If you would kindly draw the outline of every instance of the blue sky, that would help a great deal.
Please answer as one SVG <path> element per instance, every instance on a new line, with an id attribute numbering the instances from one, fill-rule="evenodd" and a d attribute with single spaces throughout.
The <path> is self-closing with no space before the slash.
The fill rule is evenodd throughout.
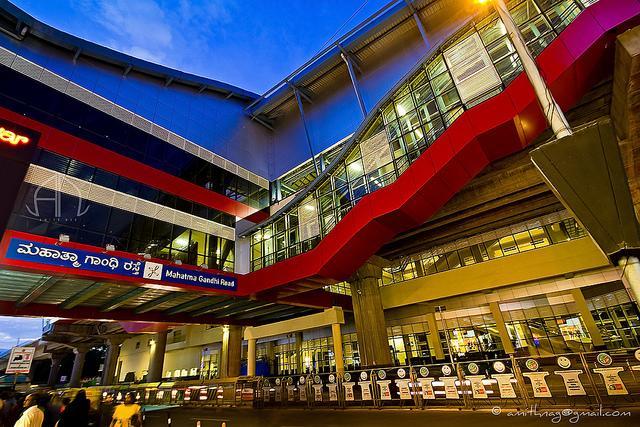
<path id="1" fill-rule="evenodd" d="M 386 4 L 390 0 L 11 0 L 15 4 L 42 21 L 82 38 L 158 63 L 219 80 L 261 93 L 268 89 L 310 58 L 342 27 L 341 35 Z"/>
<path id="2" fill-rule="evenodd" d="M 266 91 L 321 50 L 333 36 L 343 34 L 386 4 L 390 0 L 11 0 L 16 5 L 43 22 L 77 36 L 150 61 L 222 81 L 259 93 Z M 0 317 L 0 349 L 6 349 L 15 345 L 18 339 L 37 339 L 41 334 L 41 319 Z"/>

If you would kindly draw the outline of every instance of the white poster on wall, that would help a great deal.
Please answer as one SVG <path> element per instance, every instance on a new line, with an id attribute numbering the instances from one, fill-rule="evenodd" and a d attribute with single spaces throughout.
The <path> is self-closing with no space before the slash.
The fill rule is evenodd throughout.
<path id="1" fill-rule="evenodd" d="M 371 387 L 371 382 L 369 381 L 361 381 L 357 384 L 359 385 L 361 389 L 362 399 L 364 401 L 368 401 L 372 400 L 371 390 L 370 385 Z"/>
<path id="2" fill-rule="evenodd" d="M 486 399 L 488 396 L 484 385 L 482 381 L 485 379 L 485 375 L 472 375 L 470 376 L 466 376 L 465 378 L 470 381 L 471 386 L 472 390 L 472 394 L 473 398 L 480 399 Z"/>
<path id="3" fill-rule="evenodd" d="M 319 220 L 316 201 L 313 197 L 309 197 L 303 201 L 298 208 L 299 231 L 300 241 L 305 241 L 320 234 L 320 229 Z"/>
<path id="4" fill-rule="evenodd" d="M 363 166 L 365 173 L 367 174 L 376 170 L 392 161 L 391 150 L 384 130 L 366 140 L 360 142 L 360 148 L 362 156 Z"/>
<path id="5" fill-rule="evenodd" d="M 459 42 L 444 52 L 444 57 L 452 76 L 461 98 L 465 103 L 494 88 L 500 86 L 502 82 L 486 50 L 478 33 L 474 33 L 465 39 Z"/>
<path id="6" fill-rule="evenodd" d="M 503 374 L 492 374 L 491 377 L 497 381 L 499 392 L 501 398 L 516 398 L 517 396 L 512 384 L 511 380 L 515 377 L 510 373 L 505 373 Z"/>
<path id="7" fill-rule="evenodd" d="M 548 398 L 552 397 L 552 395 L 545 378 L 550 372 L 541 371 L 539 372 L 524 372 L 522 375 L 526 377 L 531 381 L 533 392 L 534 398 Z"/>
<path id="8" fill-rule="evenodd" d="M 439 379 L 443 382 L 445 391 L 445 397 L 448 399 L 457 399 L 460 397 L 455 383 L 458 379 L 457 377 L 451 377 L 442 377 Z"/>
<path id="9" fill-rule="evenodd" d="M 427 377 L 429 378 L 422 378 L 418 379 L 418 381 L 421 387 L 423 399 L 436 399 L 432 383 L 435 379 L 431 377 Z"/>
<path id="10" fill-rule="evenodd" d="M 344 388 L 345 396 L 345 400 L 348 401 L 353 401 L 355 400 L 353 388 L 355 384 L 354 382 L 346 382 L 342 384 Z"/>
<path id="11" fill-rule="evenodd" d="M 581 370 L 566 370 L 564 371 L 557 371 L 553 372 L 557 375 L 560 375 L 563 379 L 565 387 L 567 391 L 567 396 L 585 396 L 586 392 L 578 376 L 584 372 Z"/>
<path id="12" fill-rule="evenodd" d="M 606 390 L 608 395 L 627 395 L 628 393 L 625 385 L 619 375 L 619 373 L 625 369 L 622 367 L 607 367 L 605 368 L 597 368 L 593 369 L 593 372 L 600 374 L 603 378 Z"/>

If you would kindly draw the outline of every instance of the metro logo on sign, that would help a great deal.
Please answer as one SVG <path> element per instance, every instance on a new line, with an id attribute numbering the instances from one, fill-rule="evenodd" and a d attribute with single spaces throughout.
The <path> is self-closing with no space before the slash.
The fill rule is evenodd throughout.
<path id="1" fill-rule="evenodd" d="M 22 135 L 16 132 L 6 128 L 0 124 L 0 141 L 7 143 L 11 145 L 24 145 L 28 144 L 32 140 L 28 136 Z"/>
<path id="2" fill-rule="evenodd" d="M 8 374 L 29 374 L 31 366 L 35 352 L 35 347 L 14 347 L 11 352 L 5 373 Z"/>

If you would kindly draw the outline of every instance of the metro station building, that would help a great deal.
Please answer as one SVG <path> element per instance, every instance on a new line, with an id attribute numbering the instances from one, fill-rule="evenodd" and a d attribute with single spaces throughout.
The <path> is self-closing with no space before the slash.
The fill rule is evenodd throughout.
<path id="1" fill-rule="evenodd" d="M 45 329 L 37 354 L 46 366 L 49 384 L 81 384 L 86 353 L 96 348 L 104 352 L 101 383 L 335 372 L 375 366 L 405 366 L 443 361 L 489 360 L 510 355 L 546 355 L 640 346 L 640 264 L 637 257 L 640 246 L 640 126 L 637 95 L 640 0 L 510 0 L 506 4 L 532 56 L 523 58 L 493 6 L 470 0 L 398 1 L 381 10 L 263 94 L 153 64 L 74 37 L 42 23 L 6 1 L 0 1 L 0 171 L 2 202 L 0 213 L 0 315 L 56 317 Z M 522 63 L 535 61 L 557 111 L 543 111 Z M 574 132 L 572 138 L 557 140 L 545 117 L 562 110 Z M 73 361 L 70 374 L 59 371 L 64 358 Z"/>

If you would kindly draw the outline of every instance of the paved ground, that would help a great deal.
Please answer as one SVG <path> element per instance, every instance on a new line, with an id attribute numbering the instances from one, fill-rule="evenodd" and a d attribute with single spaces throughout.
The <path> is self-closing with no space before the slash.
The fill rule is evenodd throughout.
<path id="1" fill-rule="evenodd" d="M 220 427 L 224 421 L 227 427 L 332 427 L 336 426 L 365 427 L 420 427 L 424 426 L 435 427 L 463 427 L 536 426 L 573 425 L 601 427 L 605 426 L 624 426 L 628 427 L 640 425 L 640 409 L 627 414 L 617 414 L 603 410 L 603 414 L 577 414 L 568 408 L 563 415 L 545 413 L 539 410 L 537 414 L 528 413 L 522 414 L 506 411 L 494 416 L 490 410 L 480 412 L 449 410 L 369 410 L 353 409 L 345 410 L 257 409 L 200 409 L 178 408 L 171 411 L 171 426 L 176 427 L 195 427 L 200 420 L 200 427 Z M 167 426 L 167 412 L 148 413 L 145 427 L 154 427 Z"/>

